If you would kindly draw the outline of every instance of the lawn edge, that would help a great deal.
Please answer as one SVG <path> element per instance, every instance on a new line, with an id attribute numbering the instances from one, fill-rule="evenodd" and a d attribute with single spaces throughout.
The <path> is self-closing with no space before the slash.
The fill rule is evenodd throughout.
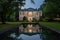
<path id="1" fill-rule="evenodd" d="M 49 26 L 41 25 L 40 23 L 40 26 L 47 28 L 55 32 L 60 34 L 60 31 Z"/>

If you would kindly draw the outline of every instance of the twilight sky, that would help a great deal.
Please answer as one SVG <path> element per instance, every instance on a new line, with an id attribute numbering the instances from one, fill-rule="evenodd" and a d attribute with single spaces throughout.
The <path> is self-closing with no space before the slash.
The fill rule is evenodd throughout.
<path id="1" fill-rule="evenodd" d="M 31 3 L 31 0 L 27 0 L 25 1 L 26 3 L 24 7 L 22 7 L 22 9 L 27 8 L 39 8 L 42 3 L 43 5 L 43 1 L 45 0 L 34 0 L 35 4 Z"/>

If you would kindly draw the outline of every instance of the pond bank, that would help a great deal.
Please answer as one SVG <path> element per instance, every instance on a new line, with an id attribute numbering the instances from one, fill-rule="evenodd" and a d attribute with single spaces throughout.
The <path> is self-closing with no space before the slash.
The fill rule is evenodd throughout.
<path id="1" fill-rule="evenodd" d="M 60 23 L 58 22 L 40 22 L 39 24 L 50 29 L 59 33 L 60 33 Z"/>
<path id="2" fill-rule="evenodd" d="M 55 32 L 60 34 L 60 31 L 55 29 L 48 26 L 39 25 L 41 26 L 51 30 Z"/>
<path id="3" fill-rule="evenodd" d="M 4 30 L 0 30 L 0 34 L 4 33 L 13 29 L 19 27 L 20 23 L 19 25 L 16 25 L 3 29 Z"/>

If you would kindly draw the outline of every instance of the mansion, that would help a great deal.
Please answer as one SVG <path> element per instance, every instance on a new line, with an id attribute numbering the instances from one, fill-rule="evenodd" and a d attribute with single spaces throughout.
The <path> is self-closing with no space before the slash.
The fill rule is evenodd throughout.
<path id="1" fill-rule="evenodd" d="M 42 12 L 40 10 L 31 8 L 27 8 L 29 9 L 23 9 L 19 11 L 19 21 L 22 21 L 25 16 L 29 22 L 30 22 L 35 19 L 38 21 L 40 18 L 41 15 L 42 17 Z"/>

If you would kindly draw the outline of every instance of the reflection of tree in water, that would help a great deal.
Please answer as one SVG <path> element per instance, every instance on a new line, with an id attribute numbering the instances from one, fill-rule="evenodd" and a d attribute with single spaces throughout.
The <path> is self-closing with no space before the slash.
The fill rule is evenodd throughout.
<path id="1" fill-rule="evenodd" d="M 22 26 L 24 27 L 25 29 L 27 25 L 26 24 Z"/>

